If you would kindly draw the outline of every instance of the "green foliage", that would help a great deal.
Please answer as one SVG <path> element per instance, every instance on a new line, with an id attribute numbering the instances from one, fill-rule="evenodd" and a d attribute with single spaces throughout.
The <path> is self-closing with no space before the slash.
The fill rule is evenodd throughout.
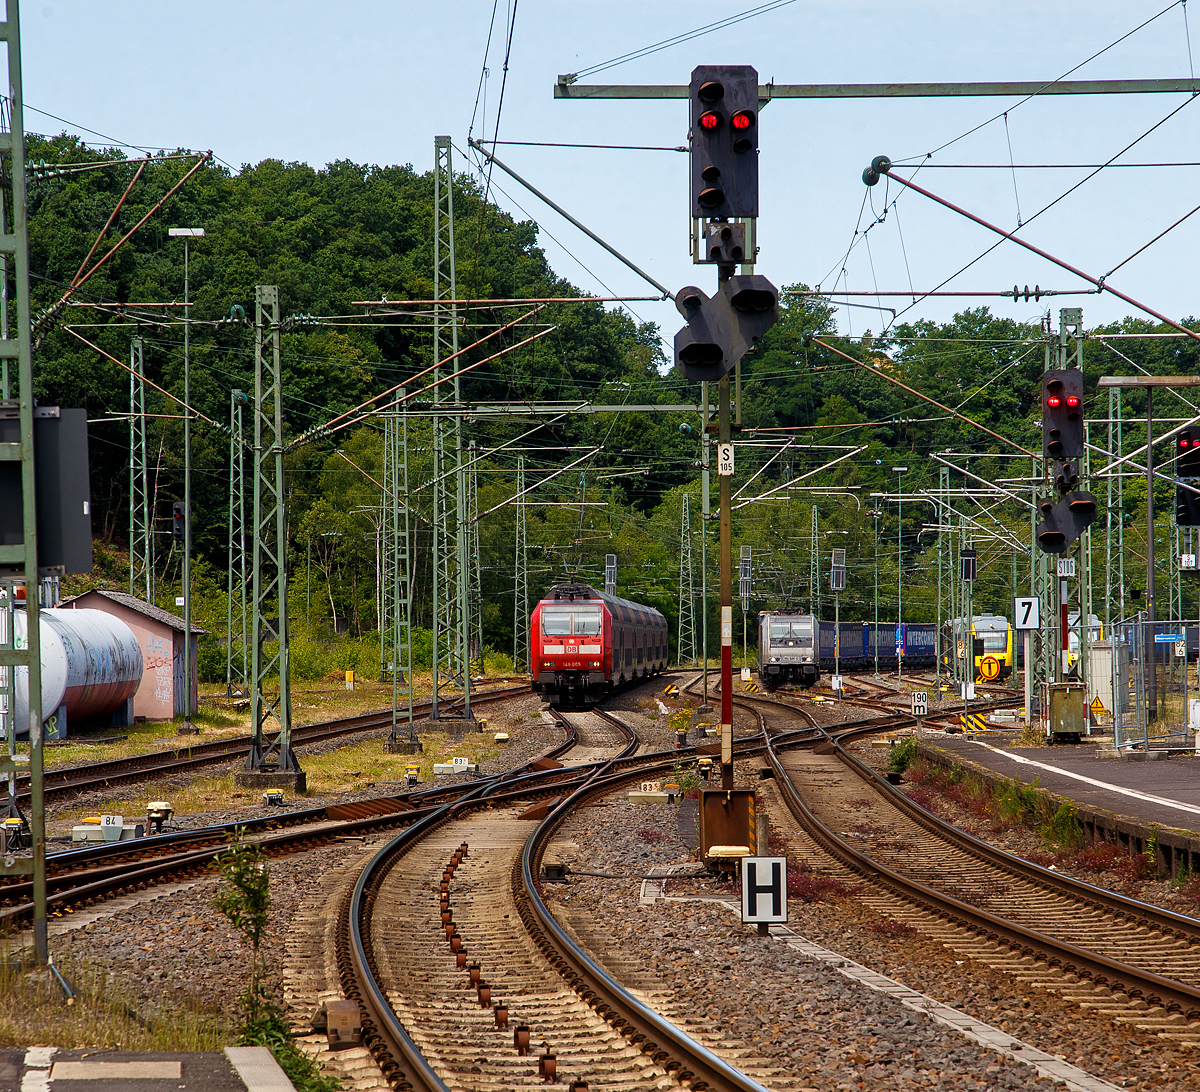
<path id="1" fill-rule="evenodd" d="M 889 771 L 896 773 L 904 773 L 918 755 L 916 737 L 910 736 L 891 748 L 888 766 Z"/>
<path id="2" fill-rule="evenodd" d="M 284 432 L 311 438 L 285 456 L 292 663 L 298 678 L 317 679 L 339 668 L 368 672 L 378 657 L 382 433 L 377 417 L 331 433 L 319 426 L 424 372 L 432 362 L 426 319 L 356 323 L 357 300 L 427 300 L 432 294 L 433 177 L 408 165 L 376 166 L 339 161 L 321 168 L 266 159 L 236 172 L 207 164 L 75 296 L 81 305 L 180 300 L 183 289 L 183 247 L 166 234 L 168 223 L 196 224 L 208 233 L 190 249 L 192 403 L 201 415 L 192 429 L 195 621 L 211 633 L 202 650 L 201 677 L 220 680 L 226 615 L 230 393 L 253 388 L 253 330 L 229 319 L 233 305 L 253 315 L 255 285 L 279 284 L 285 313 L 311 313 L 322 323 L 291 327 L 282 337 Z M 748 643 L 753 658 L 755 612 L 788 602 L 830 615 L 830 592 L 809 574 L 826 572 L 832 545 L 847 548 L 848 585 L 840 600 L 842 619 L 894 618 L 900 585 L 908 621 L 934 621 L 948 557 L 929 528 L 932 511 L 924 500 L 894 508 L 870 495 L 895 493 L 894 464 L 906 465 L 903 494 L 920 498 L 939 487 L 937 455 L 949 450 L 970 455 L 970 473 L 990 482 L 1016 474 L 1012 448 L 888 382 L 893 378 L 1032 450 L 1039 447 L 1038 391 L 1045 337 L 1041 328 L 970 307 L 946 322 L 900 322 L 879 336 L 839 337 L 834 307 L 801 284 L 782 295 L 779 322 L 744 360 L 740 411 L 745 429 L 798 430 L 760 434 L 738 452 L 738 488 L 759 499 L 733 512 L 733 547 L 750 546 L 755 560 Z M 652 405 L 656 412 L 570 413 L 540 419 L 532 441 L 527 419 L 476 417 L 466 431 L 487 453 L 478 462 L 480 608 L 486 647 L 507 657 L 526 618 L 514 618 L 515 447 L 526 448 L 528 484 L 544 479 L 526 516 L 532 598 L 565 577 L 601 584 L 606 552 L 619 556 L 618 594 L 662 609 L 676 641 L 683 496 L 688 495 L 697 585 L 702 535 L 709 534 L 710 589 L 716 575 L 712 527 L 701 532 L 699 392 L 667 365 L 661 331 L 620 309 L 584 302 L 548 304 L 521 331 L 464 351 L 463 401 Z M 127 586 L 120 552 L 127 540 L 128 461 L 126 372 L 130 330 L 126 315 L 111 308 L 86 311 L 96 352 L 53 321 L 40 334 L 36 393 L 42 404 L 84 405 L 91 419 L 93 524 L 102 540 L 96 572 L 67 586 Z M 34 313 L 53 309 L 140 165 L 66 135 L 30 139 L 28 155 L 47 164 L 94 163 L 103 168 L 30 181 Z M 486 203 L 480 183 L 464 174 L 454 178 L 459 296 L 515 300 L 580 294 L 549 267 L 535 226 Z M 429 417 L 408 418 L 415 668 L 431 660 L 433 526 L 432 435 Z M 1027 511 L 1001 504 L 988 511 L 997 538 L 981 544 L 975 610 L 1006 611 L 1019 579 L 1008 539 L 1027 540 Z M 182 426 L 178 403 L 152 389 L 147 406 L 158 518 L 182 495 Z M 189 167 L 159 156 L 150 160 L 108 232 L 113 239 L 134 226 Z M 1200 367 L 1200 349 L 1185 340 L 1122 340 L 1122 353 L 1150 374 L 1189 374 Z M 147 378 L 178 398 L 184 388 L 180 327 L 168 323 L 145 333 Z M 180 551 L 159 535 L 158 604 L 172 610 L 180 576 Z M 493 331 L 519 313 L 502 304 L 464 316 L 459 344 Z M 1144 507 L 1144 486 L 1131 477 L 1114 520 L 1132 526 Z M 1145 394 L 1125 394 L 1126 444 L 1136 444 Z M 1086 389 L 1114 365 L 1102 347 L 1086 356 Z M 1129 318 L 1101 332 L 1160 333 L 1156 324 Z M 596 454 L 566 475 L 548 476 L 590 447 Z M 1143 581 L 1137 552 L 1126 558 L 1126 584 Z M 709 595 L 709 634 L 719 632 L 718 606 Z M 1164 515 L 1171 506 L 1170 484 L 1153 498 Z M 796 435 L 786 453 L 760 440 Z M 813 332 L 851 359 L 804 341 Z M 486 361 L 534 331 L 545 335 Z M 862 448 L 810 478 L 825 462 Z M 1088 411 L 1108 410 L 1092 395 Z"/>
<path id="3" fill-rule="evenodd" d="M 1017 779 L 999 781 L 993 790 L 998 813 L 1011 822 L 1028 822 L 1037 814 L 1040 807 L 1040 796 L 1037 788 L 1038 778 L 1034 779 L 1029 785 L 1024 785 Z"/>
<path id="4" fill-rule="evenodd" d="M 267 1046 L 299 1092 L 338 1092 L 340 1081 L 322 1075 L 317 1065 L 296 1047 L 281 1009 L 270 995 L 263 981 L 266 967 L 261 944 L 269 922 L 270 884 L 268 861 L 258 845 L 245 840 L 243 828 L 237 828 L 229 848 L 215 858 L 223 881 L 214 899 L 214 905 L 230 922 L 251 949 L 251 980 L 240 1002 L 242 1020 L 239 1030 L 239 1044 Z"/>
<path id="5" fill-rule="evenodd" d="M 681 795 L 685 796 L 698 790 L 702 781 L 695 765 L 684 766 L 681 760 L 677 758 L 673 763 L 671 781 L 680 786 Z"/>
<path id="6" fill-rule="evenodd" d="M 267 859 L 257 844 L 245 841 L 243 828 L 237 828 L 229 847 L 216 858 L 223 882 L 214 899 L 214 905 L 230 922 L 257 956 L 268 923 L 269 901 L 269 872 Z"/>
<path id="7" fill-rule="evenodd" d="M 284 1015 L 276 1003 L 266 1000 L 259 1007 L 255 1017 L 244 1022 L 240 1030 L 239 1045 L 267 1047 L 298 1092 L 337 1092 L 342 1087 L 339 1079 L 322 1074 L 316 1062 L 300 1051 L 293 1039 Z"/>
<path id="8" fill-rule="evenodd" d="M 1082 824 L 1078 818 L 1078 809 L 1072 802 L 1063 802 L 1046 823 L 1039 827 L 1038 834 L 1044 843 L 1056 849 L 1074 849 L 1083 845 L 1084 833 Z"/>

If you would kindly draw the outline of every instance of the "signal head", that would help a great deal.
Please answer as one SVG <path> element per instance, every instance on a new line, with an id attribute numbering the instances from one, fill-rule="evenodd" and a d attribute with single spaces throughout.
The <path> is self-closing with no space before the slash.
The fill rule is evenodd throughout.
<path id="1" fill-rule="evenodd" d="M 719 81 L 707 81 L 702 83 L 697 92 L 697 96 L 700 101 L 708 105 L 723 99 L 725 92 L 724 85 Z"/>
<path id="2" fill-rule="evenodd" d="M 1052 408 L 1058 408 L 1062 403 L 1062 399 L 1056 395 L 1051 395 L 1046 399 L 1046 404 Z"/>
<path id="3" fill-rule="evenodd" d="M 720 114 L 715 111 L 710 110 L 702 114 L 699 119 L 698 123 L 701 129 L 707 132 L 714 132 L 720 128 L 723 120 Z"/>

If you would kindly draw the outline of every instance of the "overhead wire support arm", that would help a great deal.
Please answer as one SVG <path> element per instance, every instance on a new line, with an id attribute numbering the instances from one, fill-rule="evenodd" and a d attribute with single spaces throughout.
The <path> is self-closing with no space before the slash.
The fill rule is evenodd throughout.
<path id="1" fill-rule="evenodd" d="M 963 82 L 931 83 L 829 84 L 766 84 L 759 87 L 759 103 L 782 99 L 969 97 L 1005 97 L 1012 96 L 1185 93 L 1190 95 L 1195 93 L 1194 81 L 1189 78 L 1153 79 Z M 689 88 L 685 85 L 608 85 L 571 83 L 560 77 L 554 88 L 554 98 L 575 100 L 614 99 L 648 100 L 688 98 Z"/>
<path id="2" fill-rule="evenodd" d="M 1105 283 L 1105 278 L 1096 278 L 1009 232 L 958 206 L 894 172 L 894 167 L 886 157 L 877 157 L 872 166 L 879 173 L 949 209 L 1092 284 L 1098 289 L 1109 293 L 1196 341 L 1200 342 L 1200 334 L 1185 327 L 1150 307 Z"/>
<path id="3" fill-rule="evenodd" d="M 643 270 L 595 233 L 589 229 L 565 210 L 485 149 L 481 141 L 469 140 L 469 145 L 502 170 L 625 265 L 644 280 L 662 293 L 662 298 L 674 300 L 675 294 Z"/>
<path id="4" fill-rule="evenodd" d="M 1014 448 L 1031 458 L 1040 458 L 1040 456 L 963 414 L 919 392 L 893 377 L 888 375 L 881 369 L 875 368 L 847 354 L 818 338 L 813 338 L 813 344 L 817 345 L 887 381 L 992 437 Z"/>

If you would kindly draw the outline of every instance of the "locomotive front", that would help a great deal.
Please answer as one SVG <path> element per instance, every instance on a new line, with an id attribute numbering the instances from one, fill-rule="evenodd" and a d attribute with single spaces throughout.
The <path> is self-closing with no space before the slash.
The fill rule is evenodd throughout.
<path id="1" fill-rule="evenodd" d="M 553 589 L 553 597 L 541 601 L 534 610 L 531 621 L 532 689 L 554 703 L 581 704 L 595 702 L 609 689 L 611 666 L 611 615 L 604 601 L 588 586 L 560 586 Z"/>
<path id="2" fill-rule="evenodd" d="M 819 674 L 819 661 L 814 650 L 814 617 L 797 611 L 781 610 L 760 613 L 759 656 L 759 680 L 770 691 L 784 684 L 797 684 L 807 688 L 815 683 Z"/>

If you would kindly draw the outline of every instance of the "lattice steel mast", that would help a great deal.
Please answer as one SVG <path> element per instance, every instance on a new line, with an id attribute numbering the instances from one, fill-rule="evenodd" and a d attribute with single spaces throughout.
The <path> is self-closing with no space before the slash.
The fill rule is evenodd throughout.
<path id="1" fill-rule="evenodd" d="M 287 579 L 287 554 L 281 378 L 280 295 L 278 286 L 256 286 L 253 505 L 252 734 L 251 751 L 244 766 L 248 771 L 301 773 L 291 745 L 291 722 Z M 277 675 L 278 696 L 268 697 L 268 686 Z M 272 720 L 279 728 L 273 740 L 267 734 Z"/>
<path id="2" fill-rule="evenodd" d="M 388 750 L 415 750 L 417 739 L 413 725 L 411 614 L 412 599 L 409 496 L 408 439 L 407 413 L 403 409 L 398 413 L 390 413 L 384 416 L 384 443 L 381 536 L 382 594 L 381 638 L 384 644 L 384 663 L 392 685 L 392 726 L 388 741 Z M 402 689 L 407 699 L 407 731 L 402 742 L 399 716 L 399 700 Z"/>
<path id="3" fill-rule="evenodd" d="M 444 683 L 461 686 L 464 692 L 464 718 L 469 718 L 470 673 L 466 664 L 469 638 L 469 596 L 464 528 L 465 514 L 459 379 L 454 377 L 454 430 L 449 429 L 439 407 L 445 404 L 441 361 L 458 353 L 458 337 L 451 139 L 438 135 L 435 139 L 434 199 L 434 299 L 440 301 L 434 305 L 433 528 L 433 691 L 430 717 L 437 720 L 440 715 L 440 692 Z M 459 367 L 455 358 L 451 363 L 454 371 Z"/>
<path id="4" fill-rule="evenodd" d="M 529 641 L 530 612 L 529 601 L 527 526 L 525 501 L 521 498 L 525 490 L 525 467 L 523 454 L 519 454 L 517 460 L 516 501 L 515 505 L 514 588 L 514 672 L 531 671 Z"/>
<path id="5" fill-rule="evenodd" d="M 129 594 L 143 597 L 148 602 L 153 602 L 155 593 L 153 521 L 150 501 L 144 370 L 144 342 L 140 337 L 130 341 L 130 486 L 129 491 L 130 559 Z"/>
<path id="6" fill-rule="evenodd" d="M 22 542 L 0 546 L 0 578 L 4 591 L 3 630 L 0 634 L 0 657 L 9 711 L 16 709 L 15 677 L 19 670 L 27 673 L 28 724 L 17 726 L 9 712 L 8 755 L 0 759 L 0 774 L 9 781 L 10 799 L 15 806 L 15 730 L 28 728 L 30 743 L 29 761 L 20 768 L 30 779 L 30 827 L 32 850 L 30 857 L 6 855 L 0 862 L 0 875 L 27 876 L 32 879 L 33 935 L 36 958 L 41 964 L 48 961 L 44 811 L 38 556 L 33 430 L 34 402 L 29 284 L 29 256 L 23 112 L 23 93 L 18 0 L 6 0 L 6 20 L 0 28 L 0 39 L 6 42 L 9 90 L 7 133 L 0 127 L 0 189 L 8 189 L 11 225 L 0 204 L 0 254 L 12 258 L 17 318 L 17 337 L 0 339 L 0 358 L 3 362 L 3 388 L 0 415 L 16 423 L 16 443 L 6 443 L 0 451 L 0 463 L 9 463 L 8 472 L 21 481 Z M 23 583 L 26 593 L 26 637 L 22 648 L 16 636 L 16 588 Z M 10 364 L 16 361 L 17 391 L 12 391 Z M 1 300 L 7 312 L 7 295 Z"/>
<path id="7" fill-rule="evenodd" d="M 680 539 L 681 543 L 680 564 L 678 637 L 677 650 L 677 665 L 682 666 L 694 666 L 696 658 L 695 637 L 695 587 L 690 520 L 689 495 L 682 494 Z"/>
<path id="8" fill-rule="evenodd" d="M 234 678 L 238 679 L 240 692 L 246 694 L 249 679 L 248 600 L 249 573 L 247 565 L 245 445 L 244 418 L 243 410 L 250 402 L 243 391 L 234 389 L 230 398 L 230 475 L 228 535 L 227 617 L 227 696 L 234 695 Z M 238 658 L 234 647 L 240 647 L 240 669 L 236 671 Z M 235 630 L 235 621 L 240 621 L 240 627 Z"/>

